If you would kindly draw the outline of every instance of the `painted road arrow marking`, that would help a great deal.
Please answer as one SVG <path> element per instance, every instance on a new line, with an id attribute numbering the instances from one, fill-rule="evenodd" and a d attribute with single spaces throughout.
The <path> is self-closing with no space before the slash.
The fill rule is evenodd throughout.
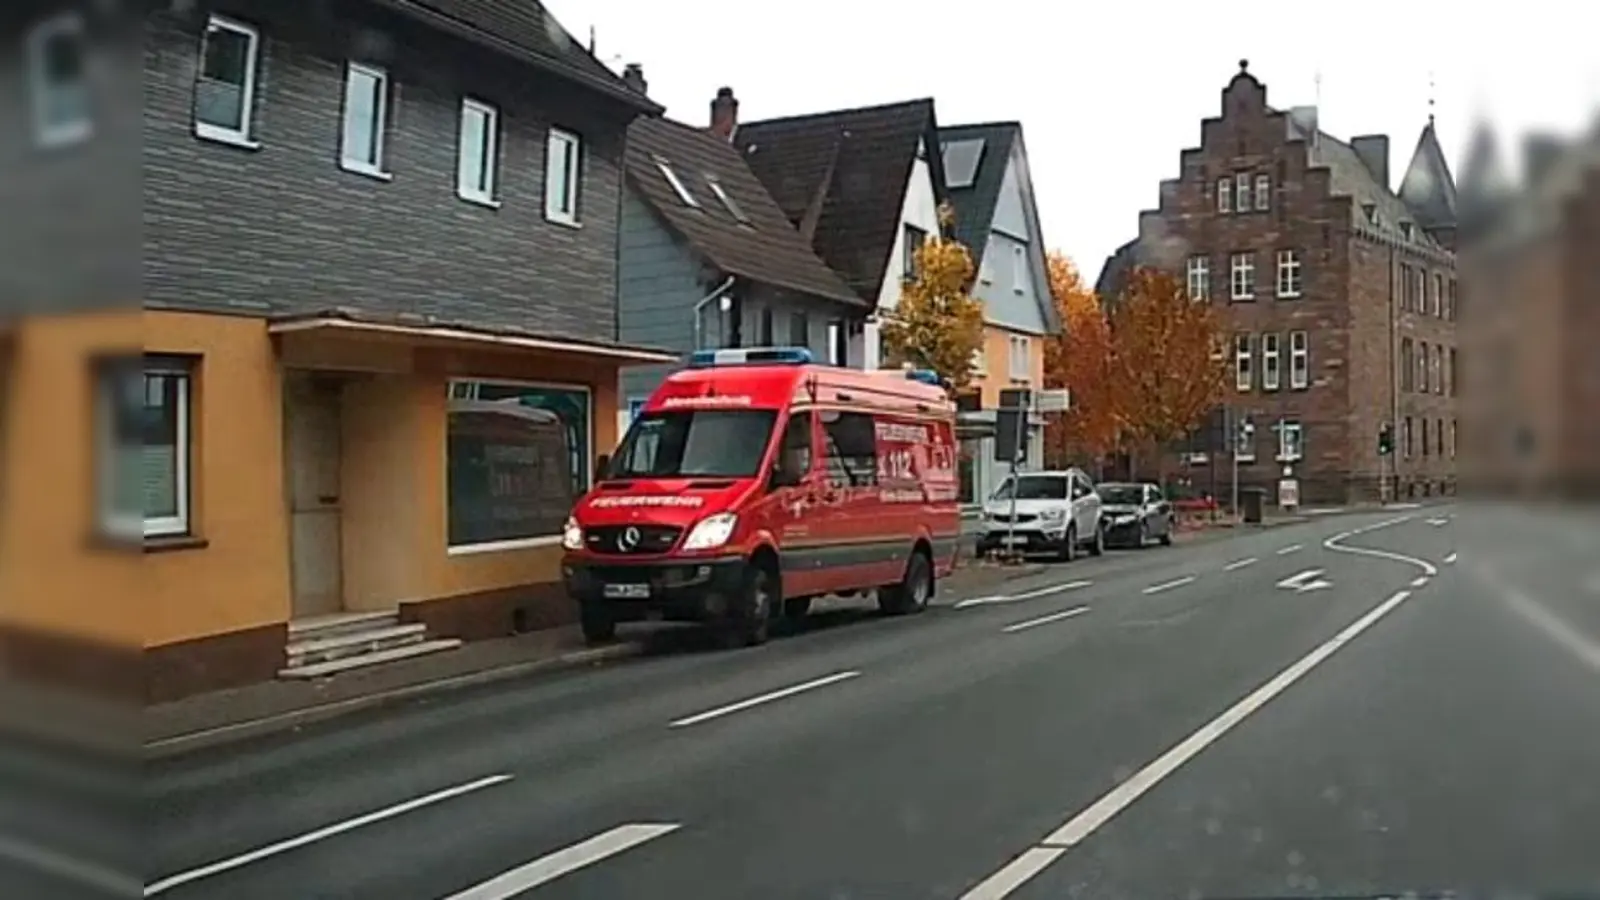
<path id="1" fill-rule="evenodd" d="M 1321 569 L 1311 569 L 1286 578 L 1277 583 L 1277 587 L 1301 593 L 1324 589 L 1332 587 L 1332 583 L 1320 578 L 1325 571 Z"/>

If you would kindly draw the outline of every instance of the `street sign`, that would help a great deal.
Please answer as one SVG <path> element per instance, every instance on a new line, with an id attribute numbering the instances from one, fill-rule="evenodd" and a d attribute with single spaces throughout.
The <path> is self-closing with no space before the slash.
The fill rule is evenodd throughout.
<path id="1" fill-rule="evenodd" d="M 1035 396 L 1035 407 L 1037 411 L 1044 413 L 1070 411 L 1070 392 L 1067 388 L 1041 390 Z"/>

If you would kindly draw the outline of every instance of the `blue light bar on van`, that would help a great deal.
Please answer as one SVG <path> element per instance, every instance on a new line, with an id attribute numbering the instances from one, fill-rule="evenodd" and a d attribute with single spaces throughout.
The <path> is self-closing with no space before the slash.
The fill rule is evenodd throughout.
<path id="1" fill-rule="evenodd" d="M 941 379 L 936 371 L 929 369 L 909 369 L 904 373 L 907 379 L 937 387 L 941 385 Z"/>
<path id="2" fill-rule="evenodd" d="M 771 348 L 740 348 L 696 351 L 690 355 L 688 366 L 692 368 L 705 368 L 742 365 L 804 365 L 813 363 L 813 356 L 809 349 L 801 347 L 775 347 Z"/>

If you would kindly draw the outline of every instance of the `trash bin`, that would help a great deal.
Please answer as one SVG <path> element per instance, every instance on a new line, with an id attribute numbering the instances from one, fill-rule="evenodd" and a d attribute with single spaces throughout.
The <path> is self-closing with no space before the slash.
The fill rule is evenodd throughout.
<path id="1" fill-rule="evenodd" d="M 1267 490 L 1260 488 L 1248 488 L 1240 491 L 1240 496 L 1243 522 L 1247 524 L 1260 524 L 1263 519 L 1263 512 Z"/>

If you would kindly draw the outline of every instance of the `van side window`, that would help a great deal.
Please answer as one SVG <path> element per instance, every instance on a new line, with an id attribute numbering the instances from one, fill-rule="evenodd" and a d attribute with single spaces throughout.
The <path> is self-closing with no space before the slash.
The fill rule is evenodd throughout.
<path id="1" fill-rule="evenodd" d="M 830 482 L 839 486 L 871 486 L 877 483 L 877 458 L 875 425 L 872 417 L 865 413 L 824 413 L 825 451 L 824 461 Z"/>
<path id="2" fill-rule="evenodd" d="M 811 413 L 798 413 L 789 418 L 781 444 L 779 462 L 783 469 L 803 477 L 811 472 L 813 447 L 812 418 Z"/>

